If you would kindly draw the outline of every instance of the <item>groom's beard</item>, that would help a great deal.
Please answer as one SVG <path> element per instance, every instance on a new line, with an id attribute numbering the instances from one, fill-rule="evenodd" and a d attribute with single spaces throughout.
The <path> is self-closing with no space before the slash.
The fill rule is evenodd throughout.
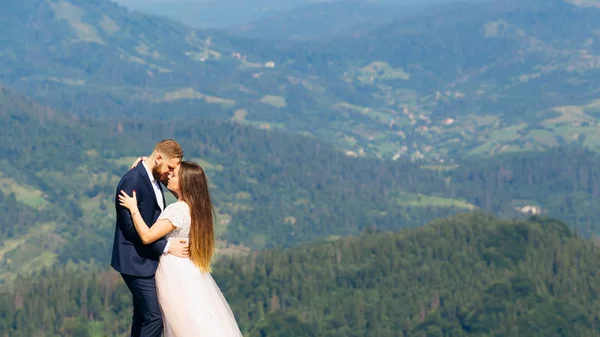
<path id="1" fill-rule="evenodd" d="M 160 174 L 162 166 L 167 164 L 159 164 L 161 165 L 156 165 L 152 170 L 152 174 L 155 179 L 160 182 L 165 186 L 168 186 L 169 176 L 161 176 Z"/>
<path id="2" fill-rule="evenodd" d="M 155 179 L 161 182 L 166 178 L 163 178 L 161 175 L 161 170 L 164 164 L 162 162 L 161 164 L 154 166 L 152 170 L 152 174 L 154 178 Z"/>

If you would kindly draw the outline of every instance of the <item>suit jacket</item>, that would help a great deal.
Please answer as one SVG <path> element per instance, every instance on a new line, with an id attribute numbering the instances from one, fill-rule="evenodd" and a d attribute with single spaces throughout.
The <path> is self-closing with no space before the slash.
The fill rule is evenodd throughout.
<path id="1" fill-rule="evenodd" d="M 115 270 L 123 274 L 142 277 L 149 277 L 154 275 L 158 265 L 158 261 L 167 243 L 166 239 L 162 238 L 148 245 L 143 244 L 134 227 L 130 211 L 119 204 L 118 196 L 122 190 L 131 196 L 134 189 L 136 193 L 139 212 L 147 225 L 151 227 L 159 217 L 161 210 L 147 172 L 141 163 L 124 175 L 117 186 L 115 197 L 116 219 L 115 234 L 114 238 L 111 265 Z"/>

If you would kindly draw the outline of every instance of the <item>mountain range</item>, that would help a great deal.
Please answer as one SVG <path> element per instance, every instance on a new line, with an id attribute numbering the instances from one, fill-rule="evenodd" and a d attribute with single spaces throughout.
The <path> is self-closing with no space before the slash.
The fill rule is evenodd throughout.
<path id="1" fill-rule="evenodd" d="M 125 336 L 131 299 L 117 275 L 106 269 L 114 225 L 114 186 L 138 156 L 147 155 L 156 141 L 171 137 L 181 142 L 186 157 L 206 168 L 216 209 L 217 258 L 215 273 L 247 336 L 598 336 L 596 239 L 600 231 L 600 193 L 597 70 L 600 5 L 594 1 L 522 0 L 446 3 L 394 12 L 386 2 L 284 2 L 257 17 L 245 6 L 270 6 L 268 2 L 236 3 L 249 19 L 233 18 L 227 29 L 193 28 L 177 21 L 180 9 L 170 18 L 136 12 L 105 0 L 7 0 L 0 11 L 0 181 L 0 336 Z"/>
<path id="2" fill-rule="evenodd" d="M 193 29 L 167 19 L 134 13 L 107 1 L 72 1 L 10 0 L 0 23 L 5 34 L 0 52 L 0 82 L 53 107 L 81 114 L 103 116 L 128 114 L 162 119 L 211 118 L 291 131 L 329 142 L 353 155 L 366 155 L 393 158 L 405 157 L 440 163 L 474 155 L 541 149 L 572 143 L 597 148 L 597 141 L 596 40 L 600 10 L 583 2 L 565 2 L 560 0 L 463 3 L 436 6 L 430 10 L 404 15 L 379 27 L 361 30 L 352 36 L 314 41 L 273 40 L 241 37 L 221 31 Z"/>

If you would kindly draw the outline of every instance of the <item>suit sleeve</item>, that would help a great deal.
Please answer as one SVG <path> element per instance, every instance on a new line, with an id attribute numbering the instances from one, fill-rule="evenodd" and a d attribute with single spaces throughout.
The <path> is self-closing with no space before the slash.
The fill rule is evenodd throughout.
<path id="1" fill-rule="evenodd" d="M 141 243 L 141 240 L 135 229 L 132 219 L 130 211 L 126 208 L 120 205 L 118 201 L 118 197 L 121 190 L 125 191 L 129 195 L 131 196 L 134 189 L 134 182 L 130 179 L 122 181 L 122 182 L 117 189 L 115 199 L 117 218 L 118 219 L 117 223 L 119 227 L 125 238 L 129 241 L 133 243 Z"/>
<path id="2" fill-rule="evenodd" d="M 159 255 L 163 254 L 164 251 L 167 244 L 167 242 L 166 238 L 162 238 L 154 242 L 149 245 L 156 254 Z"/>

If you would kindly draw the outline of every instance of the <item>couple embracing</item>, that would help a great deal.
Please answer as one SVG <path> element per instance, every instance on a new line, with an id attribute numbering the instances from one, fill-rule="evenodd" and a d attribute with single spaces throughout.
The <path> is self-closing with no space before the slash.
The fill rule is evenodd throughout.
<path id="1" fill-rule="evenodd" d="M 179 144 L 172 140 L 163 140 L 156 145 L 151 155 L 134 164 L 133 168 L 124 175 L 118 185 L 115 199 L 116 215 L 116 225 L 111 264 L 114 269 L 120 273 L 133 296 L 133 321 L 131 331 L 131 337 L 160 337 L 163 333 L 167 337 L 194 337 L 199 336 L 222 337 L 240 337 L 241 333 L 231 309 L 211 276 L 211 261 L 214 250 L 213 211 L 205 171 L 196 163 L 183 161 L 183 152 Z M 166 205 L 161 183 L 178 199 L 174 204 Z"/>

